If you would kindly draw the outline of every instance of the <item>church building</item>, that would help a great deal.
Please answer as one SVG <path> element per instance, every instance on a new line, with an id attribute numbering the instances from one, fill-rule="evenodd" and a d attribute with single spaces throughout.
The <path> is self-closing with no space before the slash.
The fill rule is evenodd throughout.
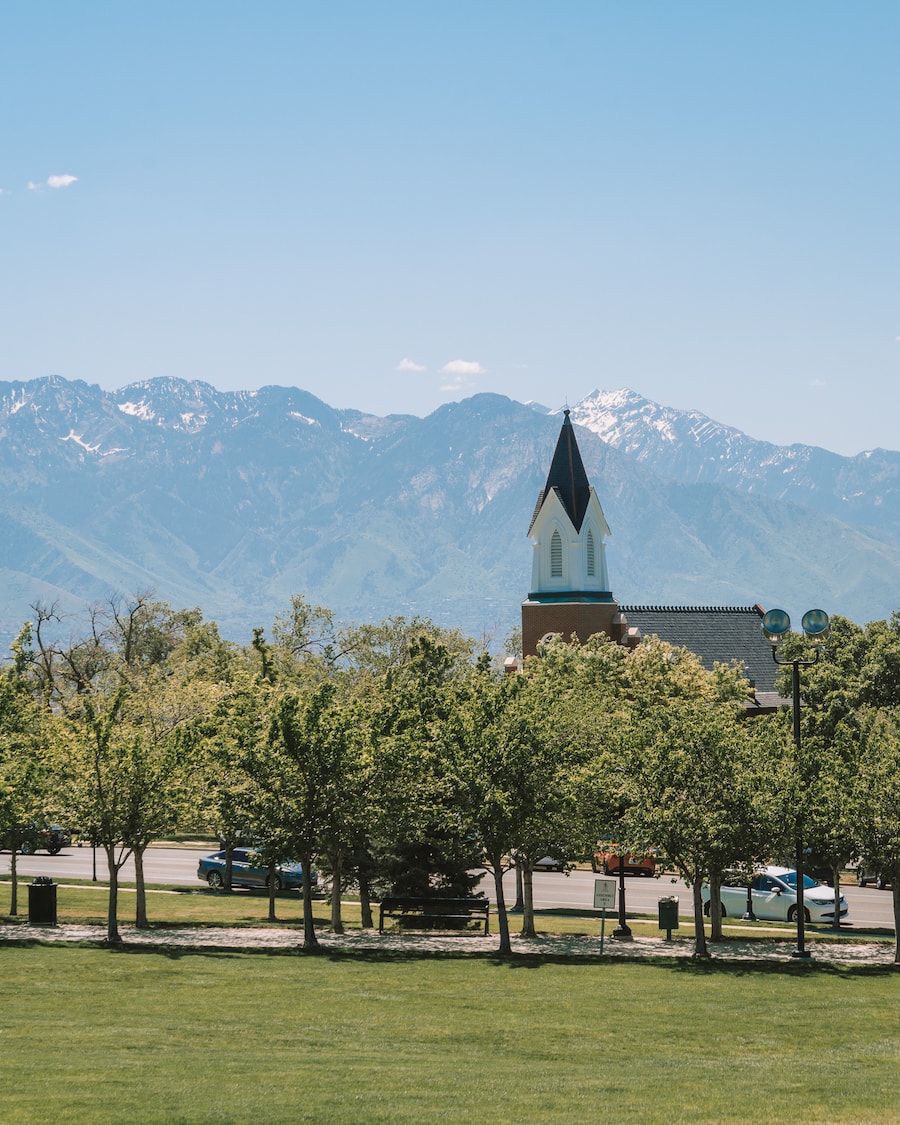
<path id="1" fill-rule="evenodd" d="M 672 644 L 692 650 L 710 670 L 716 662 L 742 661 L 756 697 L 747 708 L 760 713 L 774 709 L 785 702 L 776 691 L 777 666 L 772 659 L 770 644 L 763 638 L 760 627 L 764 610 L 760 607 L 618 605 L 611 592 L 604 543 L 611 533 L 596 493 L 588 480 L 567 409 L 544 487 L 539 494 L 528 531 L 534 546 L 531 589 L 521 608 L 523 656 L 538 653 L 542 640 L 552 634 L 584 641 L 601 631 L 619 643 L 635 646 L 643 636 L 655 635 Z"/>

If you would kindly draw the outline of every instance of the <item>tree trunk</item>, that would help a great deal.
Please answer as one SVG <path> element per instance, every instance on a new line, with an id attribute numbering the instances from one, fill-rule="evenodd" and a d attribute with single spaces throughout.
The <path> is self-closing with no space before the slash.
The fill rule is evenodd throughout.
<path id="1" fill-rule="evenodd" d="M 890 872 L 895 930 L 895 950 L 894 965 L 900 965 L 900 878 L 900 863 L 893 863 L 890 867 Z"/>
<path id="2" fill-rule="evenodd" d="M 312 856 L 308 853 L 301 856 L 302 865 L 303 913 L 303 924 L 304 928 L 303 949 L 317 949 L 319 945 L 315 929 L 312 902 L 312 887 L 310 873 L 312 869 Z"/>
<path id="3" fill-rule="evenodd" d="M 143 865 L 143 847 L 134 847 L 133 852 L 136 881 L 136 927 L 140 929 L 149 929 L 149 924 L 146 907 L 146 896 Z"/>
<path id="4" fill-rule="evenodd" d="M 502 854 L 495 854 L 491 859 L 495 886 L 496 906 L 500 938 L 500 943 L 498 951 L 501 954 L 511 954 L 511 947 L 509 925 L 504 896 Z"/>
<path id="5" fill-rule="evenodd" d="M 269 864 L 268 871 L 267 887 L 268 891 L 268 921 L 273 922 L 277 920 L 275 903 L 276 891 L 276 862 L 272 859 Z"/>
<path id="6" fill-rule="evenodd" d="M 522 913 L 524 908 L 522 868 L 518 856 L 514 861 L 514 868 L 516 884 L 516 901 L 510 909 L 510 913 Z"/>
<path id="7" fill-rule="evenodd" d="M 836 931 L 840 930 L 841 923 L 840 912 L 840 899 L 841 895 L 840 886 L 840 877 L 843 864 L 835 864 L 832 868 L 832 872 L 834 892 L 834 917 L 830 927 Z"/>
<path id="8" fill-rule="evenodd" d="M 533 886 L 532 877 L 532 869 L 530 860 L 526 860 L 522 871 L 523 885 L 523 920 L 521 934 L 525 937 L 536 937 L 534 921 Z M 519 862 L 523 861 L 520 854 Z"/>
<path id="9" fill-rule="evenodd" d="M 11 856 L 10 865 L 11 885 L 10 916 L 15 917 L 18 913 L 18 886 L 17 863 L 17 843 L 14 839 L 11 843 Z"/>
<path id="10" fill-rule="evenodd" d="M 225 867 L 223 877 L 223 889 L 227 892 L 232 892 L 233 856 L 233 846 L 229 841 L 225 848 Z"/>
<path id="11" fill-rule="evenodd" d="M 710 918 L 711 922 L 710 941 L 715 942 L 722 942 L 723 936 L 721 901 L 721 874 L 717 872 L 710 875 Z"/>
<path id="12" fill-rule="evenodd" d="M 360 872 L 358 879 L 361 915 L 361 925 L 363 929 L 370 929 L 374 928 L 371 902 L 371 895 L 368 877 Z"/>
<path id="13" fill-rule="evenodd" d="M 115 845 L 103 845 L 107 860 L 109 879 L 108 911 L 107 918 L 107 944 L 119 944 L 121 940 L 118 928 L 117 917 L 118 882 L 119 867 L 117 866 L 115 852 Z"/>
<path id="14" fill-rule="evenodd" d="M 707 946 L 701 888 L 702 888 L 702 877 L 697 876 L 692 882 L 695 932 L 695 950 L 693 956 L 697 958 L 707 958 L 709 955 Z"/>
<path id="15" fill-rule="evenodd" d="M 331 856 L 332 875 L 331 896 L 331 929 L 334 934 L 344 934 L 341 912 L 342 903 L 343 850 L 337 848 Z"/>

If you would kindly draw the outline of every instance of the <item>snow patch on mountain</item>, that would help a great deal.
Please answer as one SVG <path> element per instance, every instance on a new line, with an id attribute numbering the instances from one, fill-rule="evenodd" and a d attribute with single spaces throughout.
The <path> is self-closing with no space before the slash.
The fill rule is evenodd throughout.
<path id="1" fill-rule="evenodd" d="M 61 440 L 66 441 L 71 441 L 83 448 L 87 452 L 92 453 L 97 453 L 100 449 L 100 443 L 92 445 L 84 440 L 82 436 L 77 434 L 71 429 L 68 434 Z"/>
<path id="2" fill-rule="evenodd" d="M 147 402 L 143 400 L 139 402 L 122 402 L 117 404 L 119 411 L 126 415 L 138 418 L 143 421 L 153 421 L 156 416 L 152 408 Z"/>

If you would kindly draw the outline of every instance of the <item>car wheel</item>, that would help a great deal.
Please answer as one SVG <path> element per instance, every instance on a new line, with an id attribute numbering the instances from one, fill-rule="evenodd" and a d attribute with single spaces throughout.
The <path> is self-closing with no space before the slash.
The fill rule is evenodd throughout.
<path id="1" fill-rule="evenodd" d="M 610 868 L 609 864 L 604 860 L 601 865 L 601 870 L 604 875 L 610 875 Z"/>
<path id="2" fill-rule="evenodd" d="M 61 851 L 61 847 L 57 845 L 54 845 L 47 848 L 48 854 L 55 856 Z"/>
<path id="3" fill-rule="evenodd" d="M 275 876 L 273 881 L 270 876 L 266 878 L 266 886 L 268 889 L 273 882 L 274 885 L 274 889 L 279 892 L 282 888 L 282 882 L 281 877 Z"/>
<path id="4" fill-rule="evenodd" d="M 35 853 L 36 849 L 34 845 L 30 842 L 26 842 L 21 845 L 20 850 L 21 855 L 30 855 Z"/>
<path id="5" fill-rule="evenodd" d="M 886 889 L 887 883 L 883 876 L 878 876 L 876 883 L 877 889 L 882 890 Z"/>
<path id="6" fill-rule="evenodd" d="M 591 858 L 591 868 L 594 873 L 599 873 L 600 869 L 597 862 L 595 858 Z"/>
<path id="7" fill-rule="evenodd" d="M 796 923 L 797 919 L 797 913 L 798 913 L 796 904 L 789 908 L 787 916 L 787 921 L 790 923 Z M 804 908 L 805 923 L 809 923 L 811 919 L 809 910 Z"/>
<path id="8" fill-rule="evenodd" d="M 224 887 L 224 880 L 221 872 L 213 870 L 208 873 L 207 880 L 208 883 L 211 888 L 217 890 Z"/>

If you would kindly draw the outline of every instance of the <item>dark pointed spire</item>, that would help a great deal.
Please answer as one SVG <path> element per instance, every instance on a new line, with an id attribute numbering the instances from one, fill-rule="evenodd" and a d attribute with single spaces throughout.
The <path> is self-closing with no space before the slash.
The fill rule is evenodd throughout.
<path id="1" fill-rule="evenodd" d="M 570 413 L 568 407 L 564 412 L 564 419 L 543 494 L 545 497 L 552 489 L 556 490 L 576 530 L 580 531 L 589 501 L 591 489 L 576 440 L 574 430 L 569 417 Z"/>

